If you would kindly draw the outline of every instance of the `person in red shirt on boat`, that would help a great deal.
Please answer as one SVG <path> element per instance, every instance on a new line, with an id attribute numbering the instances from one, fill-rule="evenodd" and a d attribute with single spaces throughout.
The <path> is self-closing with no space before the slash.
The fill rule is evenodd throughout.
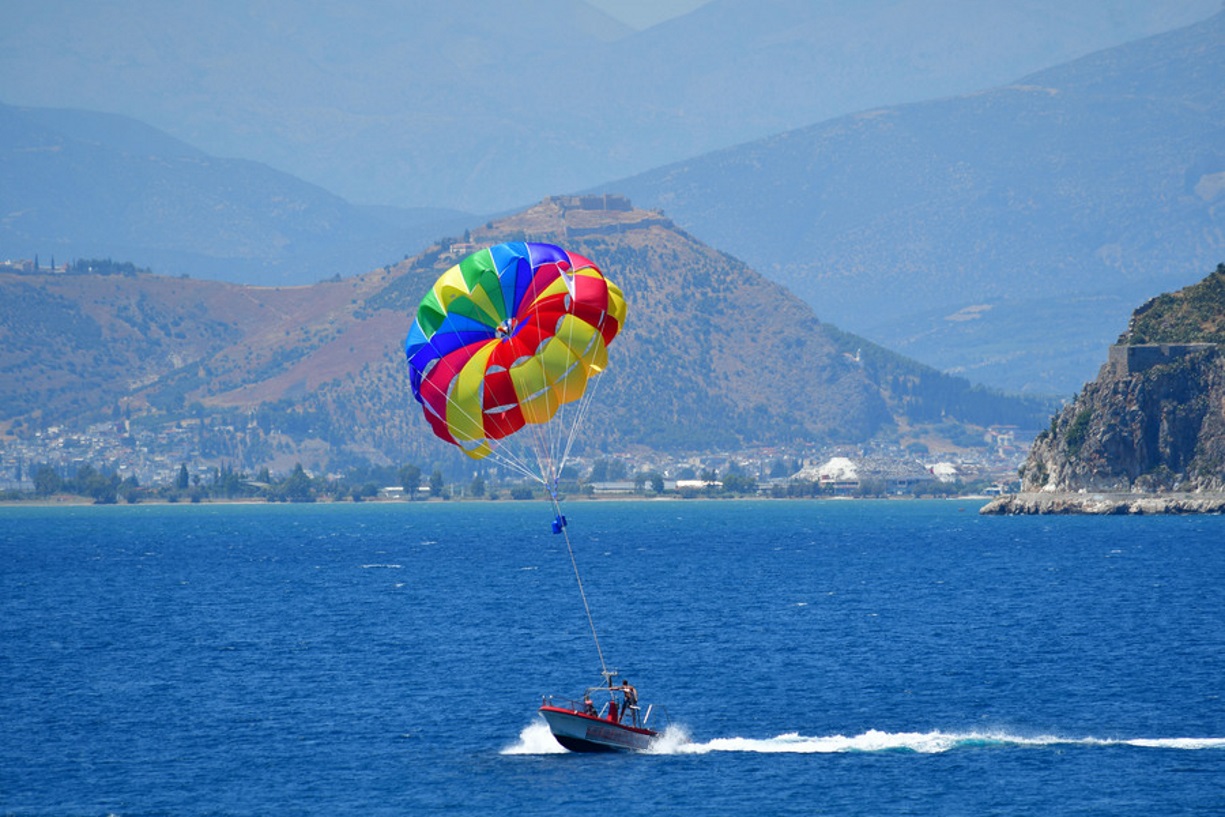
<path id="1" fill-rule="evenodd" d="M 621 711 L 621 718 L 618 720 L 624 719 L 626 712 L 632 712 L 632 718 L 634 726 L 638 726 L 638 697 L 636 689 L 629 683 L 627 679 L 623 679 L 620 690 L 623 695 L 623 699 Z"/>

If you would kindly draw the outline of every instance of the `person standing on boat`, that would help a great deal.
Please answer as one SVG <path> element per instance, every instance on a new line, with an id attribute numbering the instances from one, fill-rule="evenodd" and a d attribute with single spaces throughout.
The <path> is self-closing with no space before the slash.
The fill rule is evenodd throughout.
<path id="1" fill-rule="evenodd" d="M 627 712 L 632 712 L 632 720 L 634 725 L 638 726 L 638 697 L 636 688 L 629 683 L 627 679 L 623 679 L 620 690 L 623 695 L 622 712 L 622 720 Z"/>

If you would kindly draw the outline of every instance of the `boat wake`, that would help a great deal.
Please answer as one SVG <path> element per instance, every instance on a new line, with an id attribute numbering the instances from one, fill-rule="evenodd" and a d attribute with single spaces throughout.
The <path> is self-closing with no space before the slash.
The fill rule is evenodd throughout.
<path id="1" fill-rule="evenodd" d="M 1187 750 L 1225 749 L 1225 738 L 1071 738 L 1052 735 L 1024 736 L 999 732 L 948 733 L 943 731 L 899 733 L 870 730 L 860 735 L 813 737 L 789 733 L 766 739 L 732 737 L 694 743 L 684 738 L 670 744 L 668 733 L 654 745 L 653 751 L 664 754 L 704 754 L 716 752 L 782 753 L 813 754 L 894 752 L 926 754 L 942 753 L 961 749 L 990 748 L 1129 746 L 1133 747 Z"/>
<path id="2" fill-rule="evenodd" d="M 871 730 L 855 736 L 804 736 L 797 733 L 788 733 L 765 739 L 738 737 L 718 738 L 702 742 L 694 742 L 683 727 L 671 726 L 653 743 L 647 753 L 659 755 L 700 755 L 721 752 L 795 754 L 882 753 L 886 752 L 932 754 L 968 749 L 999 748 L 1089 747 L 1116 747 L 1123 746 L 1147 749 L 1194 750 L 1225 750 L 1225 737 L 1198 738 L 1186 737 L 1156 738 L 1074 738 L 1052 735 L 1024 736 L 1002 732 L 886 732 Z M 565 753 L 544 723 L 533 723 L 523 729 L 516 743 L 503 749 L 502 755 L 535 755 Z"/>
<path id="3" fill-rule="evenodd" d="M 553 736 L 547 724 L 540 719 L 523 728 L 516 743 L 502 749 L 500 755 L 534 755 L 567 753 L 566 749 L 561 746 Z"/>

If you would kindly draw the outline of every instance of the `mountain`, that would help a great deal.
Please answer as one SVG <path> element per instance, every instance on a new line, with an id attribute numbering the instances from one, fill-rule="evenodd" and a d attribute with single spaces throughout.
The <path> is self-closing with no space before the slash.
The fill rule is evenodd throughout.
<path id="1" fill-rule="evenodd" d="M 1050 428 L 1038 437 L 1022 470 L 1022 491 L 1074 493 L 1083 491 L 1132 493 L 1225 491 L 1225 322 L 1225 267 L 1224 263 L 1196 285 L 1153 299 L 1135 311 L 1129 328 L 1112 349 L 1096 380 L 1086 385 L 1077 398 L 1052 418 Z"/>
<path id="2" fill-rule="evenodd" d="M 438 275 L 473 245 L 448 238 L 409 260 L 362 275 L 293 288 L 264 288 L 148 274 L 125 268 L 57 273 L 0 272 L 0 420 L 10 440 L 30 440 L 48 426 L 113 421 L 148 430 L 192 429 L 192 458 L 254 466 L 303 462 L 314 468 L 438 458 L 453 450 L 433 438 L 409 392 L 401 348 L 416 306 Z M 548 199 L 533 208 L 471 231 L 470 241 L 483 245 L 504 240 L 553 240 L 594 259 L 627 294 L 629 317 L 583 434 L 589 451 L 725 451 L 769 445 L 794 447 L 874 440 L 946 449 L 996 422 L 1038 429 L 1050 412 L 1042 401 L 1005 397 L 900 357 L 819 321 L 804 303 L 734 258 L 698 242 L 658 213 L 634 209 L 623 199 Z"/>
<path id="3" fill-rule="evenodd" d="M 317 280 L 341 272 L 359 272 L 394 261 L 424 246 L 441 231 L 470 218 L 457 213 L 356 207 L 325 190 L 255 162 L 213 157 L 141 122 L 113 114 L 0 105 L 0 246 L 8 258 L 70 259 L 107 256 L 132 260 L 170 275 L 189 275 L 257 284 L 298 283 Z"/>
<path id="4" fill-rule="evenodd" d="M 1127 330 L 1119 339 L 1118 345 L 1131 345 L 1209 343 L 1225 345 L 1225 264 L 1218 266 L 1215 272 L 1197 284 L 1175 293 L 1167 293 L 1152 299 L 1135 311 Z"/>
<path id="5" fill-rule="evenodd" d="M 1040 0 L 986 3 L 967 0 L 713 0 L 692 12 L 638 32 L 579 0 L 409 2 L 320 0 L 224 0 L 191 4 L 128 0 L 101 3 L 45 0 L 0 4 L 0 83 L 4 102 L 27 106 L 102 110 L 138 118 L 216 156 L 247 158 L 293 174 L 355 202 L 454 208 L 483 213 L 515 209 L 549 194 L 572 190 L 861 109 L 974 91 L 1104 48 L 1202 19 L 1219 9 L 1219 0 L 1098 0 L 1092 3 Z"/>
<path id="6" fill-rule="evenodd" d="M 1225 255 L 1225 12 L 1191 26 L 1093 54 L 989 91 L 914 104 L 873 109 L 663 167 L 594 189 L 625 193 L 643 206 L 662 209 L 697 237 L 717 244 L 804 298 L 824 318 L 943 369 L 1013 391 L 1073 394 L 1096 367 L 1095 356 L 1124 326 L 1130 305 L 1159 292 L 1184 286 Z"/>

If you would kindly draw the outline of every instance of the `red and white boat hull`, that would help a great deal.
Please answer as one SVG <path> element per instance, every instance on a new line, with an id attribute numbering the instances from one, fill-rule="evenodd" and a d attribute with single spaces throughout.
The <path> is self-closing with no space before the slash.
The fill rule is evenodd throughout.
<path id="1" fill-rule="evenodd" d="M 562 707 L 547 704 L 540 707 L 540 712 L 546 720 L 555 739 L 565 748 L 571 751 L 578 752 L 645 751 L 658 733 L 653 730 L 620 723 L 607 719 Z"/>

